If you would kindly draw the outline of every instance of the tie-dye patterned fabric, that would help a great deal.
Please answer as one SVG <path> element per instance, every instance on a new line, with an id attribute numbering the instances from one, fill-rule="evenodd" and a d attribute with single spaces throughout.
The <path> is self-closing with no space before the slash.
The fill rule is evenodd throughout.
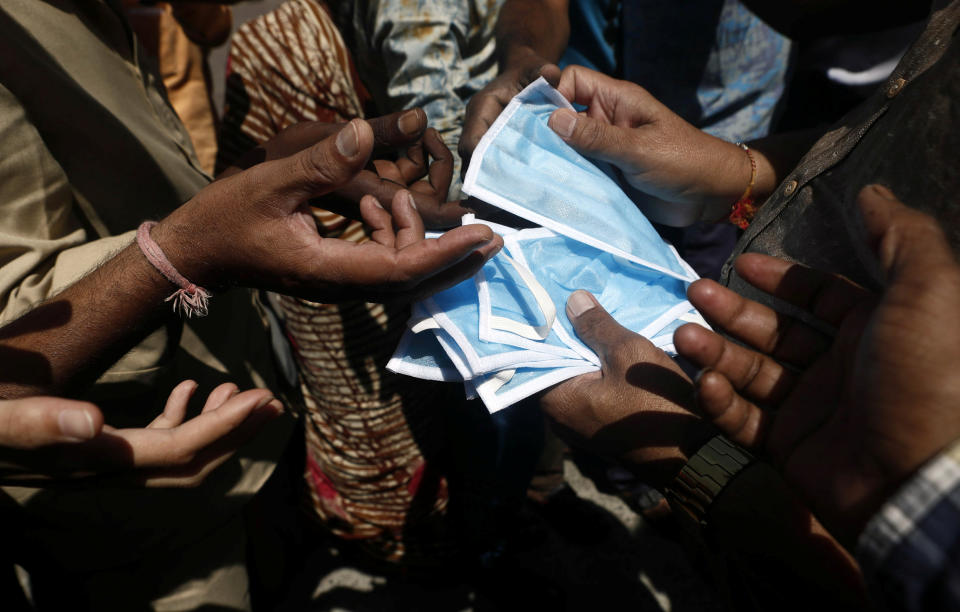
<path id="1" fill-rule="evenodd" d="M 776 108 L 785 88 L 791 49 L 790 41 L 772 29 L 752 13 L 738 0 L 695 0 L 683 2 L 664 2 L 660 0 L 624 0 L 622 17 L 623 37 L 622 71 L 624 78 L 639 84 L 679 115 L 712 135 L 731 141 L 743 141 L 764 136 L 770 130 Z"/>
<path id="2" fill-rule="evenodd" d="M 436 128 L 455 156 L 454 183 L 451 189 L 451 198 L 458 198 L 460 161 L 456 153 L 461 131 L 466 102 L 496 76 L 494 29 L 502 0 L 373 0 L 356 4 L 352 11 L 352 46 L 359 71 L 370 90 L 380 114 L 419 106 L 425 110 L 431 126 Z"/>

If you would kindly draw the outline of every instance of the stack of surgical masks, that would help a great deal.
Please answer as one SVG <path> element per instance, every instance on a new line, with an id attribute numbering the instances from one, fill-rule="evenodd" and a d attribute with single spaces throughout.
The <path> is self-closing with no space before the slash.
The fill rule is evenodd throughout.
<path id="1" fill-rule="evenodd" d="M 549 117 L 556 108 L 571 108 L 569 102 L 541 78 L 515 97 L 488 131 L 473 154 L 462 191 L 541 226 L 531 229 L 516 229 L 476 219 L 469 214 L 463 223 L 485 223 L 504 238 L 504 248 L 471 279 L 415 304 L 409 325 L 387 369 L 427 380 L 464 382 L 468 398 L 479 396 L 492 413 L 569 378 L 600 369 L 599 358 L 579 340 L 564 311 L 568 296 L 577 289 L 589 290 L 620 324 L 650 339 L 656 346 L 673 353 L 672 332 L 687 321 L 707 325 L 686 299 L 686 287 L 698 277 L 669 244 L 664 242 L 615 181 L 570 147 L 546 125 Z"/>

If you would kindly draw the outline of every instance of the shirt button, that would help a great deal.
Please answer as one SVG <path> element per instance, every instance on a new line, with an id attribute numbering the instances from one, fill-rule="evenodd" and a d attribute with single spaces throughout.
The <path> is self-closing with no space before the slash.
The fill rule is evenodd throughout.
<path id="1" fill-rule="evenodd" d="M 796 180 L 791 180 L 785 184 L 783 192 L 785 196 L 789 196 L 793 194 L 797 188 L 798 184 Z"/>
<path id="2" fill-rule="evenodd" d="M 892 98 L 898 95 L 902 90 L 907 81 L 903 78 L 897 78 L 888 88 L 886 94 L 888 98 Z"/>

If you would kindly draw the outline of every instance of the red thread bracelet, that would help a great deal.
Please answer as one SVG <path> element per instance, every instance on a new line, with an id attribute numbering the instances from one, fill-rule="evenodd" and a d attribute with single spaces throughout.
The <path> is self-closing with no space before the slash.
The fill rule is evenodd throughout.
<path id="1" fill-rule="evenodd" d="M 757 210 L 753 198 L 751 194 L 757 178 L 757 164 L 755 159 L 748 146 L 738 141 L 737 145 L 744 150 L 747 155 L 750 162 L 751 170 L 751 175 L 750 180 L 742 196 L 733 204 L 729 217 L 729 221 L 741 229 L 746 229 L 752 220 Z"/>

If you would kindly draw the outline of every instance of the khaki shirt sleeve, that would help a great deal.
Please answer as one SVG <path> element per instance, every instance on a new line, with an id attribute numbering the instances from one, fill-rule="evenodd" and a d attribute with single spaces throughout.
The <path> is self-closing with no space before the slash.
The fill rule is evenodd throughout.
<path id="1" fill-rule="evenodd" d="M 48 150 L 41 137 L 14 96 L 0 84 L 0 324 L 6 324 L 91 271 L 133 240 L 134 232 L 97 239 L 81 224 L 75 199 L 66 174 Z M 162 329 L 149 337 L 114 366 L 103 378 L 114 381 L 148 377 L 157 369 L 160 358 L 167 352 L 167 332 Z"/>

